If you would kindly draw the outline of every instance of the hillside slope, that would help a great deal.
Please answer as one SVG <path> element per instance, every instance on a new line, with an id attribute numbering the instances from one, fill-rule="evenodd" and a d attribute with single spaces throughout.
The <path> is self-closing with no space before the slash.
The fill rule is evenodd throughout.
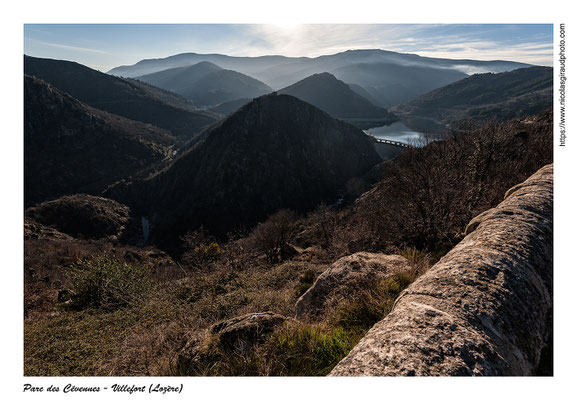
<path id="1" fill-rule="evenodd" d="M 407 118 L 424 118 L 433 119 L 444 124 L 448 124 L 465 119 L 494 119 L 502 121 L 520 117 L 525 117 L 539 113 L 551 107 L 553 102 L 553 70 L 549 67 L 533 67 L 495 74 L 490 73 L 474 75 L 432 91 L 404 105 L 393 108 L 395 112 Z"/>
<path id="2" fill-rule="evenodd" d="M 507 61 L 485 61 L 461 59 L 449 59 L 422 57 L 415 54 L 406 54 L 377 49 L 349 50 L 344 52 L 312 58 L 306 57 L 265 56 L 259 57 L 236 57 L 219 54 L 206 54 L 184 53 L 158 59 L 144 59 L 133 65 L 114 68 L 107 73 L 127 77 L 140 76 L 173 68 L 189 66 L 204 61 L 211 62 L 223 68 L 234 70 L 255 77 L 275 89 L 283 88 L 316 73 L 327 72 L 334 73 L 336 69 L 350 65 L 359 64 L 395 64 L 401 67 L 408 67 L 412 66 L 438 70 L 439 72 L 455 70 L 466 74 L 490 72 L 502 72 L 531 66 L 527 64 Z M 335 75 L 347 83 L 352 83 L 341 77 Z M 442 82 L 437 87 L 443 86 Z"/>
<path id="3" fill-rule="evenodd" d="M 223 69 L 214 64 L 207 62 L 202 62 L 191 66 L 170 69 L 138 77 L 138 79 L 151 84 L 179 94 L 193 101 L 195 105 L 204 107 L 211 106 L 244 98 L 253 98 L 273 91 L 270 87 L 256 79 L 235 71 Z"/>
<path id="4" fill-rule="evenodd" d="M 169 132 L 153 126 L 133 121 L 95 109 L 86 105 L 39 79 L 25 75 L 24 80 L 25 104 L 24 111 L 25 118 L 24 139 L 25 202 L 26 207 L 48 199 L 59 197 L 66 194 L 81 193 L 97 194 L 116 181 L 134 175 L 169 156 L 174 141 Z"/>
<path id="5" fill-rule="evenodd" d="M 217 117 L 205 112 L 194 111 L 191 104 L 187 104 L 186 100 L 176 95 L 133 80 L 128 80 L 108 75 L 73 62 L 38 58 L 25 56 L 24 61 L 25 73 L 36 77 L 45 81 L 85 103 L 93 107 L 134 120 L 149 123 L 168 130 L 177 136 L 190 137 L 217 121 Z"/>
<path id="6" fill-rule="evenodd" d="M 319 73 L 311 76 L 279 91 L 277 93 L 290 95 L 298 98 L 315 106 L 328 113 L 333 117 L 351 122 L 358 120 L 366 121 L 373 120 L 372 126 L 380 126 L 392 123 L 398 119 L 396 117 L 383 108 L 376 106 L 366 99 L 354 91 L 345 83 L 339 80 L 329 73 Z"/>
<path id="7" fill-rule="evenodd" d="M 180 157 L 167 169 L 151 179 L 113 188 L 109 195 L 152 217 L 152 234 L 157 242 L 165 242 L 200 226 L 221 235 L 239 228 L 250 227 L 281 208 L 288 208 L 299 211 L 308 210 L 320 202 L 335 200 L 349 179 L 364 173 L 380 161 L 368 136 L 352 126 L 334 119 L 316 108 L 292 96 L 272 94 L 255 99 L 205 134 L 202 140 Z"/>
<path id="8" fill-rule="evenodd" d="M 453 69 L 446 69 L 425 65 L 408 65 L 389 63 L 361 63 L 341 67 L 334 70 L 333 74 L 339 79 L 349 83 L 359 85 L 367 91 L 378 101 L 378 105 L 388 107 L 405 102 L 429 91 L 467 77 L 464 72 Z"/>

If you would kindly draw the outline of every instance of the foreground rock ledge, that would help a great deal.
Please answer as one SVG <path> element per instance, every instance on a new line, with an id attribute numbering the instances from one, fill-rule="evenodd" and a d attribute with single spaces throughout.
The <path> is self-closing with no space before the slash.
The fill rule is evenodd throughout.
<path id="1" fill-rule="evenodd" d="M 363 375 L 384 376 L 427 375 L 533 375 L 540 361 L 542 349 L 552 334 L 552 293 L 553 165 L 541 169 L 524 182 L 509 190 L 501 204 L 473 219 L 468 226 L 464 240 L 400 295 L 392 312 L 373 327 L 351 352 L 331 372 L 331 376 L 354 376 Z"/>

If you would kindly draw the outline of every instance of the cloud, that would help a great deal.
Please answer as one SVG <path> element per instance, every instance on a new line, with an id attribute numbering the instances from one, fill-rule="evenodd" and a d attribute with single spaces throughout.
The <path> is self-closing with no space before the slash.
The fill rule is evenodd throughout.
<path id="1" fill-rule="evenodd" d="M 425 50 L 419 50 L 415 52 L 421 56 L 442 58 L 461 59 L 490 60 L 504 60 L 551 66 L 553 63 L 553 44 L 535 43 L 529 43 L 510 45 L 506 45 L 495 42 L 479 42 L 477 43 L 463 43 L 443 44 L 435 46 L 430 46 Z"/>
<path id="2" fill-rule="evenodd" d="M 67 45 L 58 43 L 54 43 L 41 41 L 30 39 L 28 40 L 36 43 L 47 46 L 53 47 L 70 50 L 86 52 L 102 54 L 111 54 L 108 52 L 96 49 Z"/>
<path id="3" fill-rule="evenodd" d="M 27 25 L 25 33 L 25 49 L 36 54 L 69 58 L 85 64 L 98 65 L 104 70 L 120 64 L 132 64 L 142 59 L 163 57 L 186 52 L 227 54 L 234 56 L 284 55 L 294 57 L 315 57 L 337 53 L 353 49 L 380 49 L 440 58 L 490 60 L 498 59 L 544 65 L 552 65 L 553 59 L 552 29 L 550 25 L 506 25 L 416 24 L 198 24 L 164 25 L 129 25 L 67 26 L 64 31 L 58 27 Z M 41 35 L 33 38 L 32 34 Z"/>
<path id="4" fill-rule="evenodd" d="M 552 41 L 546 35 L 538 34 L 531 37 L 514 37 L 501 32 L 499 40 L 493 38 L 500 29 L 505 30 L 508 25 L 498 26 L 424 25 L 322 24 L 299 25 L 264 24 L 260 25 L 246 25 L 242 35 L 236 38 L 233 52 L 237 55 L 255 56 L 267 54 L 280 54 L 288 56 L 304 56 L 313 57 L 341 52 L 351 49 L 372 49 L 376 48 L 407 53 L 414 53 L 422 56 L 461 59 L 495 60 L 500 59 L 544 65 L 552 65 L 553 48 Z M 252 38 L 243 44 L 243 38 Z M 525 44 L 522 40 L 534 40 Z"/>

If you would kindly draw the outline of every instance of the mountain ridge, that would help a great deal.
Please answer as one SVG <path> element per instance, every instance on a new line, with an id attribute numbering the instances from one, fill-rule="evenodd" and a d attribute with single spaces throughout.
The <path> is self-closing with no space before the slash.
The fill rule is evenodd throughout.
<path id="1" fill-rule="evenodd" d="M 189 66 L 173 68 L 137 77 L 137 79 L 174 92 L 191 100 L 199 106 L 216 106 L 222 103 L 229 102 L 244 98 L 253 98 L 271 92 L 271 88 L 262 82 L 252 77 L 233 70 L 224 69 L 208 61 L 203 61 Z"/>
<path id="2" fill-rule="evenodd" d="M 92 107 L 130 119 L 152 124 L 172 132 L 175 136 L 190 137 L 217 121 L 217 117 L 208 113 L 194 110 L 192 106 L 186 108 L 186 100 L 176 95 L 134 80 L 123 79 L 100 72 L 74 62 L 24 56 L 24 68 L 26 74 L 35 76 L 49 83 Z M 166 99 L 172 97 L 171 101 Z"/>
<path id="3" fill-rule="evenodd" d="M 339 80 L 332 74 L 326 72 L 315 74 L 278 91 L 279 94 L 287 94 L 298 98 L 311 104 L 328 113 L 335 118 L 340 119 L 361 127 L 367 129 L 373 126 L 380 126 L 389 124 L 398 120 L 398 118 L 383 108 L 376 106 L 367 99 L 351 89 L 347 84 Z"/>
<path id="4" fill-rule="evenodd" d="M 369 137 L 353 126 L 332 118 L 326 113 L 309 104 L 291 96 L 273 93 L 255 99 L 203 134 L 196 144 L 182 154 L 166 169 L 150 179 L 137 181 L 111 189 L 108 196 L 133 207 L 140 212 L 151 217 L 152 235 L 160 243 L 202 226 L 213 233 L 222 235 L 240 228 L 249 228 L 279 209 L 288 208 L 298 211 L 308 211 L 321 201 L 335 200 L 349 179 L 364 173 L 381 161 Z"/>
<path id="5" fill-rule="evenodd" d="M 98 194 L 116 181 L 134 175 L 171 156 L 174 140 L 169 132 L 148 124 L 134 121 L 90 107 L 66 93 L 35 77 L 24 75 L 25 108 L 24 149 L 25 191 L 25 205 L 28 206 L 64 195 L 79 193 Z"/>
<path id="6" fill-rule="evenodd" d="M 395 112 L 403 119 L 431 119 L 443 124 L 449 124 L 468 119 L 476 120 L 493 118 L 501 121 L 528 116 L 542 112 L 553 106 L 553 69 L 549 67 L 531 67 L 495 74 L 477 74 L 434 90 L 419 97 L 406 104 L 394 107 Z"/>
<path id="7" fill-rule="evenodd" d="M 411 53 L 402 53 L 379 49 L 350 49 L 345 51 L 328 55 L 323 55 L 316 57 L 290 57 L 279 55 L 267 55 L 252 57 L 232 56 L 216 53 L 203 54 L 191 52 L 177 54 L 162 58 L 143 59 L 134 64 L 121 66 L 110 69 L 107 73 L 117 75 L 124 71 L 129 72 L 130 68 L 138 65 L 159 63 L 168 60 L 183 59 L 169 65 L 178 66 L 189 65 L 185 59 L 189 57 L 207 58 L 212 57 L 225 58 L 230 60 L 235 59 L 243 60 L 250 59 L 258 61 L 261 60 L 273 60 L 278 63 L 284 61 L 290 62 L 295 61 L 325 59 L 331 57 L 346 55 L 367 53 L 368 52 L 376 52 L 384 54 L 403 56 L 419 60 L 432 61 L 440 63 L 446 62 L 450 64 L 458 64 L 467 63 L 477 65 L 487 65 L 504 63 L 517 65 L 518 67 L 530 65 L 525 63 L 505 60 L 485 60 L 463 59 L 447 59 L 421 56 Z M 169 68 L 157 67 L 152 68 L 159 68 L 157 71 Z M 138 76 L 131 73 L 127 77 Z"/>
<path id="8" fill-rule="evenodd" d="M 317 73 L 328 72 L 348 84 L 359 84 L 369 91 L 379 102 L 377 105 L 387 108 L 393 105 L 402 104 L 415 97 L 434 89 L 463 78 L 472 73 L 487 72 L 501 72 L 531 66 L 524 63 L 498 60 L 490 61 L 459 59 L 460 60 L 425 57 L 416 54 L 400 53 L 383 50 L 350 50 L 343 52 L 311 58 L 305 57 L 268 56 L 252 57 L 238 57 L 219 54 L 211 54 L 183 53 L 165 58 L 142 60 L 131 66 L 124 66 L 111 69 L 109 74 L 133 77 L 177 67 L 182 67 L 204 61 L 212 62 L 222 68 L 233 70 L 255 78 L 263 82 L 274 90 L 279 90 Z M 396 88 L 391 96 L 390 79 L 386 79 L 389 72 L 377 71 L 372 75 L 379 80 L 368 88 L 361 82 L 349 79 L 344 72 L 338 73 L 341 68 L 351 68 L 361 64 L 388 64 L 400 68 L 419 69 L 432 76 L 417 86 L 409 79 L 404 81 L 402 86 Z"/>

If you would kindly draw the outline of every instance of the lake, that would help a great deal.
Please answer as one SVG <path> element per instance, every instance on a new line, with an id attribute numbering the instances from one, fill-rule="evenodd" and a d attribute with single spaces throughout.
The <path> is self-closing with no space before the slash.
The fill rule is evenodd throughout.
<path id="1" fill-rule="evenodd" d="M 404 125 L 402 122 L 399 121 L 387 126 L 371 128 L 365 131 L 377 138 L 383 139 L 387 139 L 414 145 L 417 144 L 417 145 L 425 139 L 425 134 L 414 131 Z"/>

